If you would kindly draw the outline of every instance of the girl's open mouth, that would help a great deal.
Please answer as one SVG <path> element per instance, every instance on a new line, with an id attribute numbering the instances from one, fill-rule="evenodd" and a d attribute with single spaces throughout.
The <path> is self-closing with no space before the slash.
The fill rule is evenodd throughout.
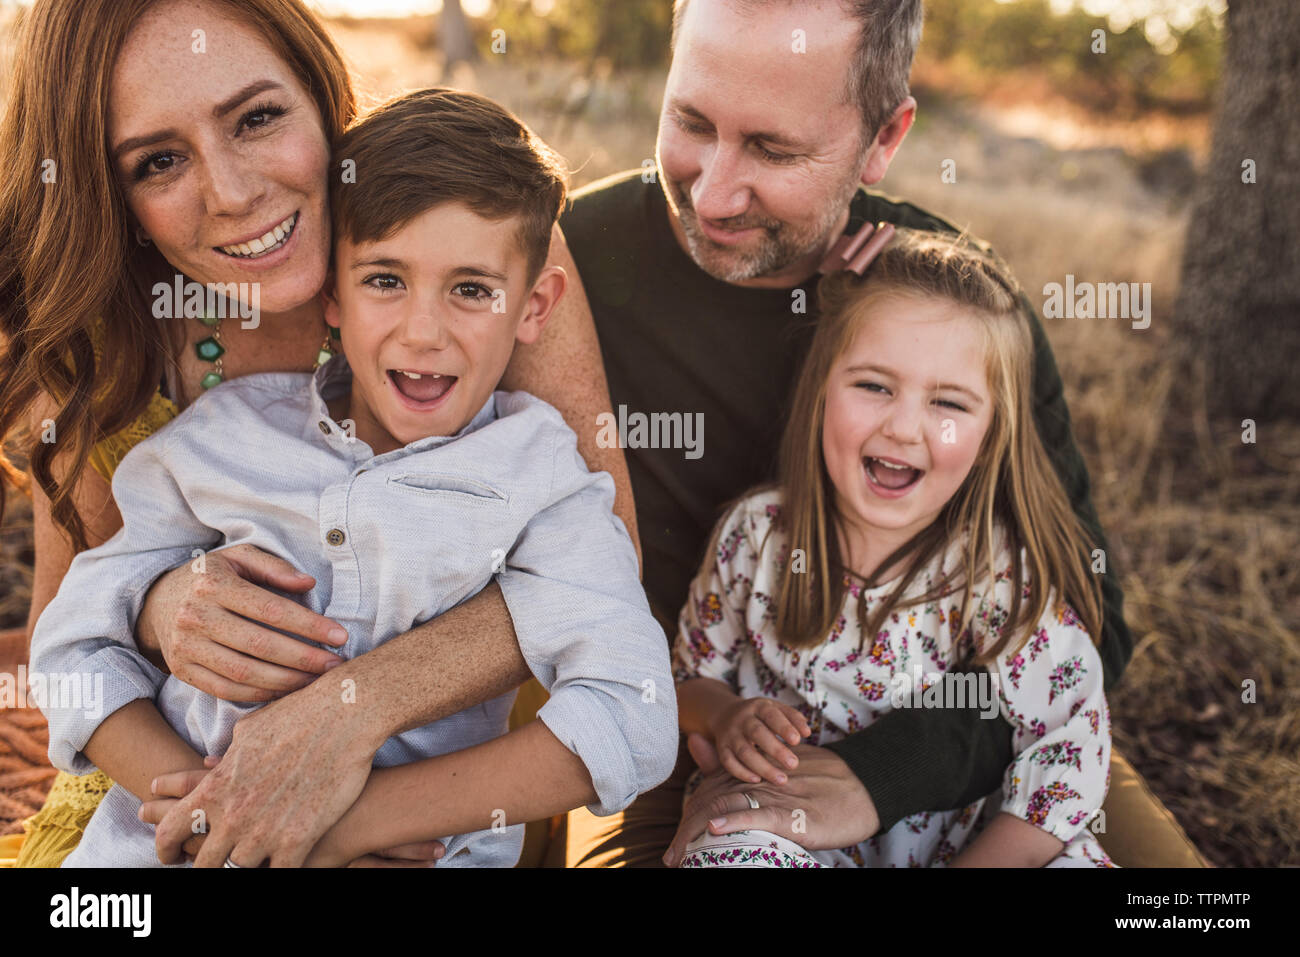
<path id="1" fill-rule="evenodd" d="M 406 370 L 391 369 L 386 372 L 398 394 L 405 400 L 404 404 L 417 411 L 428 411 L 438 404 L 441 399 L 449 393 L 457 381 L 457 376 L 428 373 L 420 373 Z"/>
<path id="2" fill-rule="evenodd" d="M 925 471 L 874 458 L 868 457 L 863 459 L 864 469 L 875 491 L 887 497 L 897 497 L 909 491 L 920 479 Z"/>

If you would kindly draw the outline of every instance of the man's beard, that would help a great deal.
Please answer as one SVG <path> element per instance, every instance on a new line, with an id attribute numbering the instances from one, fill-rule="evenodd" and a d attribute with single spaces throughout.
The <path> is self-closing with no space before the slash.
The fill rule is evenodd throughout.
<path id="1" fill-rule="evenodd" d="M 661 180 L 678 215 L 691 257 L 700 268 L 716 279 L 737 283 L 781 272 L 804 258 L 824 253 L 829 244 L 829 235 L 845 212 L 858 188 L 858 182 L 850 180 L 814 222 L 803 229 L 778 220 L 742 216 L 718 222 L 721 227 L 735 230 L 757 227 L 763 231 L 755 248 L 743 249 L 722 246 L 709 238 L 702 230 L 688 194 L 675 182 L 663 176 Z"/>

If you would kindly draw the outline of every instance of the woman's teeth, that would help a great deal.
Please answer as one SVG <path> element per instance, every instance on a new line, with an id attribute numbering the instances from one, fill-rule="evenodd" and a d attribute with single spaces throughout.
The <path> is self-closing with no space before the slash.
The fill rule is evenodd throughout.
<path id="1" fill-rule="evenodd" d="M 292 234 L 299 214 L 295 212 L 263 235 L 246 243 L 242 243 L 231 246 L 222 246 L 216 247 L 222 252 L 233 257 L 242 258 L 264 255 L 281 247 Z"/>

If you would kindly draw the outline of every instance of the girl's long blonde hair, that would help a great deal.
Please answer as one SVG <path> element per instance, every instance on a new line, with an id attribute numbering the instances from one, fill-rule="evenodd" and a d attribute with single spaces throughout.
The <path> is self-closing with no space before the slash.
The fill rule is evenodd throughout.
<path id="1" fill-rule="evenodd" d="M 1004 267 L 964 237 L 900 229 L 862 277 L 847 271 L 827 275 L 818 286 L 821 316 L 796 389 L 780 452 L 779 483 L 784 493 L 780 526 L 790 547 L 805 549 L 806 572 L 785 560 L 776 601 L 776 623 L 781 640 L 792 647 L 808 647 L 826 640 L 843 607 L 847 588 L 833 487 L 823 461 L 822 434 L 830 371 L 880 297 L 890 295 L 937 297 L 966 308 L 981 324 L 986 344 L 986 373 L 993 400 L 992 420 L 969 475 L 933 523 L 891 554 L 864 583 L 858 614 L 864 640 L 876 635 L 887 617 L 899 607 L 924 604 L 961 591 L 961 619 L 955 633 L 965 634 L 974 613 L 973 588 L 983 578 L 994 581 L 998 526 L 1002 525 L 1012 560 L 1012 605 L 1002 629 L 973 654 L 971 663 L 982 664 L 1023 644 L 1045 612 L 1052 591 L 1076 611 L 1095 642 L 1101 637 L 1101 583 L 1089 570 L 1091 545 L 1041 441 L 1032 416 L 1033 340 L 1019 289 Z M 965 535 L 964 553 L 957 567 L 915 600 L 902 600 L 920 571 L 952 541 Z M 880 572 L 906 560 L 896 588 L 868 614 L 866 592 Z"/>
<path id="2" fill-rule="evenodd" d="M 0 301 L 0 518 L 4 509 L 5 477 L 23 489 L 27 480 L 3 455 L 3 441 L 22 431 L 33 403 L 42 391 L 59 403 L 52 444 L 29 435 L 27 456 L 34 478 L 50 501 L 52 516 L 79 552 L 86 547 L 85 527 L 71 496 L 96 442 L 124 427 L 143 411 L 163 376 L 171 331 L 153 318 L 148 294 L 155 280 L 175 273 L 153 246 L 141 247 L 132 236 L 132 221 L 109 156 L 108 109 L 112 73 L 117 56 L 135 22 L 156 0 L 40 0 L 24 14 L 0 141 Z M 348 70 L 318 18 L 300 0 L 217 0 L 255 28 L 292 69 L 318 105 L 327 139 L 332 143 L 353 118 L 355 108 Z M 104 354 L 97 363 L 90 329 L 102 322 Z M 64 482 L 55 481 L 52 465 L 57 452 L 67 463 Z"/>

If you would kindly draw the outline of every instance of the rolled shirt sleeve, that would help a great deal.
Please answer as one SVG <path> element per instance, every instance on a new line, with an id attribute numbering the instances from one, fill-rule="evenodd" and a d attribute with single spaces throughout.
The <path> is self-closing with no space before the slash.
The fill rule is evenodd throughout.
<path id="1" fill-rule="evenodd" d="M 137 698 L 154 698 L 167 677 L 140 653 L 134 641 L 134 625 L 150 585 L 166 571 L 191 558 L 193 549 L 210 547 L 221 539 L 218 533 L 202 524 L 193 514 L 166 463 L 166 431 L 141 442 L 122 460 L 113 477 L 113 494 L 123 519 L 123 528 L 105 543 L 76 556 L 62 581 L 58 593 L 40 616 L 32 637 L 29 685 L 49 723 L 49 758 L 55 767 L 74 774 L 88 774 L 96 767 L 80 752 L 106 717 Z"/>
<path id="2" fill-rule="evenodd" d="M 577 452 L 575 435 L 557 422 L 550 490 L 545 504 L 530 521 L 508 555 L 499 581 L 525 661 L 551 697 L 537 715 L 550 731 L 588 767 L 599 802 L 588 807 L 596 815 L 612 815 L 667 778 L 674 766 L 677 750 L 677 708 L 665 634 L 652 615 L 639 579 L 635 550 L 623 524 L 613 513 L 614 485 L 607 473 L 591 473 Z"/>

